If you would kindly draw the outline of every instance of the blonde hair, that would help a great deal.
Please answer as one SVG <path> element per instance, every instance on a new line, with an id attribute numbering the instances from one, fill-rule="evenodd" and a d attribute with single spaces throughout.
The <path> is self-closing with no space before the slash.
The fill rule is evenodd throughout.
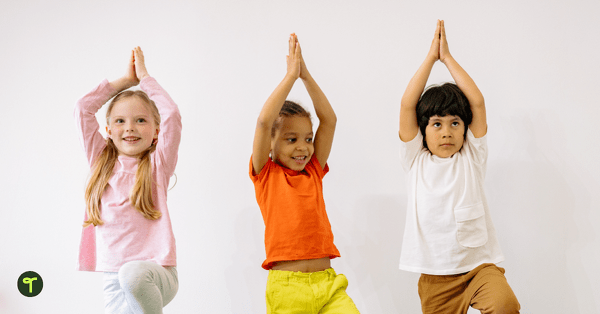
<path id="1" fill-rule="evenodd" d="M 94 163 L 92 173 L 85 192 L 86 208 L 88 219 L 84 222 L 83 227 L 86 227 L 92 224 L 95 226 L 105 223 L 101 220 L 101 198 L 110 178 L 119 153 L 111 138 L 106 139 L 107 144 Z M 156 144 L 153 142 L 149 148 L 140 154 L 140 158 L 136 172 L 135 183 L 129 195 L 130 202 L 134 206 L 136 210 L 143 214 L 145 218 L 155 220 L 161 217 L 160 211 L 154 209 L 154 205 L 152 197 L 152 176 L 151 161 L 150 154 L 156 150 Z M 122 99 L 130 97 L 137 97 L 146 103 L 149 107 L 155 122 L 158 127 L 160 125 L 161 119 L 157 108 L 155 104 L 148 96 L 145 92 L 138 90 L 136 91 L 124 91 L 118 94 L 109 104 L 106 115 L 108 125 L 110 125 L 109 117 L 113 107 L 116 103 Z"/>

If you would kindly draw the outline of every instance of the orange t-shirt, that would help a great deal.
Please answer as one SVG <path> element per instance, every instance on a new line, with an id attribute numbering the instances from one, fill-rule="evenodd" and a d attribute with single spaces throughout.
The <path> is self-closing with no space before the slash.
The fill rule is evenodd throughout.
<path id="1" fill-rule="evenodd" d="M 302 171 L 296 171 L 283 167 L 269 159 L 258 175 L 253 174 L 252 158 L 250 162 L 250 175 L 255 187 L 256 198 L 262 214 L 265 225 L 265 247 L 267 259 L 261 264 L 264 269 L 270 269 L 274 262 L 281 261 L 312 259 L 327 257 L 333 258 L 341 256 L 333 242 L 333 235 L 326 211 L 322 191 L 322 179 L 329 169 L 327 165 L 323 169 L 314 155 Z"/>

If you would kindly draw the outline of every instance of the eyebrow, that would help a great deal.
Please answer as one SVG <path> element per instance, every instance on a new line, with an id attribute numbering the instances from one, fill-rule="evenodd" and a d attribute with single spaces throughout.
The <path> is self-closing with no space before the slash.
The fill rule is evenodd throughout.
<path id="1" fill-rule="evenodd" d="M 295 132 L 286 132 L 288 133 L 284 133 L 283 136 L 292 136 L 292 135 L 296 136 L 299 134 Z M 306 135 L 313 136 L 314 133 L 312 132 L 311 132 Z"/>

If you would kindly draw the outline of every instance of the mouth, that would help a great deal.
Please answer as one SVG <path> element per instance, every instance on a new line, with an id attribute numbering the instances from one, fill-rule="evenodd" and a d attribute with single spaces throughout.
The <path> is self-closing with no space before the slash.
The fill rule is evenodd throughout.
<path id="1" fill-rule="evenodd" d="M 307 157 L 308 156 L 294 156 L 296 157 L 292 157 L 292 158 L 295 162 L 299 164 L 303 164 L 306 161 Z"/>
<path id="2" fill-rule="evenodd" d="M 140 140 L 142 138 L 138 137 L 128 136 L 130 137 L 127 137 L 123 138 L 123 141 L 130 143 L 134 143 Z"/>

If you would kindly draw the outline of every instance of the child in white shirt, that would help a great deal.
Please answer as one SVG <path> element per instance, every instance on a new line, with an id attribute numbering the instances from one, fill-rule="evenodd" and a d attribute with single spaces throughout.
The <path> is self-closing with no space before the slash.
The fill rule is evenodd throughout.
<path id="1" fill-rule="evenodd" d="M 484 99 L 474 82 L 449 53 L 443 21 L 438 20 L 435 37 L 426 59 L 411 80 L 402 98 L 400 115 L 401 163 L 408 175 L 408 201 L 406 225 L 400 261 L 400 269 L 422 273 L 419 283 L 419 291 L 423 313 L 466 313 L 469 305 L 485 313 L 519 313 L 520 306 L 504 275 L 505 270 L 494 265 L 504 259 L 500 249 L 483 189 L 487 157 L 487 126 Z M 456 82 L 428 88 L 421 96 L 433 65 L 438 60 L 445 64 Z"/>

